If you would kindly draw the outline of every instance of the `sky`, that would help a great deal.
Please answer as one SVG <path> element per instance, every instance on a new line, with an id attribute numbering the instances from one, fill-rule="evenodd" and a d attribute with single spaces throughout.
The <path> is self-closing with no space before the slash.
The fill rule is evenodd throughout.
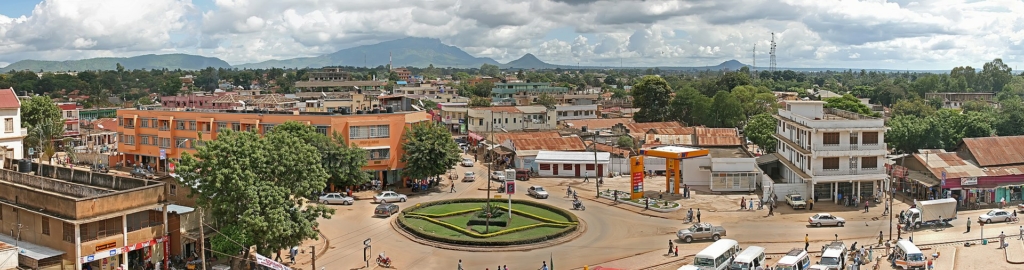
<path id="1" fill-rule="evenodd" d="M 1001 58 L 1011 67 L 1024 64 L 1024 1 L 1020 0 L 678 0 L 299 0 L 1 0 L 0 5 L 0 67 L 25 59 L 62 61 L 98 57 L 127 57 L 146 54 L 186 53 L 214 57 L 236 64 L 321 55 L 342 49 L 406 37 L 433 37 L 478 57 L 490 57 L 504 64 L 529 52 L 548 63 L 571 65 L 644 66 L 711 66 L 732 59 L 766 68 L 774 32 L 777 67 L 815 67 L 911 70 L 945 70 L 964 65 L 979 67 L 995 58 Z"/>

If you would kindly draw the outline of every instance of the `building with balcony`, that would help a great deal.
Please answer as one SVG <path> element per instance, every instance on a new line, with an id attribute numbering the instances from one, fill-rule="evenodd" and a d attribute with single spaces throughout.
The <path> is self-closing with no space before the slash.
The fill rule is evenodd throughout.
<path id="1" fill-rule="evenodd" d="M 536 101 L 539 96 L 543 94 L 547 94 L 553 98 L 557 98 L 568 93 L 569 89 L 565 87 L 558 87 L 552 86 L 548 83 L 496 83 L 494 87 L 491 91 L 491 96 L 493 101 L 500 104 L 523 105 L 529 105 Z"/>
<path id="2" fill-rule="evenodd" d="M 395 72 L 399 80 L 404 81 L 409 81 L 412 76 L 411 71 L 406 68 L 395 68 L 393 71 Z"/>
<path id="3" fill-rule="evenodd" d="M 79 112 L 82 107 L 76 103 L 58 103 L 58 108 L 61 109 L 61 116 L 64 121 L 64 137 L 75 137 L 79 136 L 81 132 L 80 121 L 80 116 Z"/>
<path id="4" fill-rule="evenodd" d="M 0 242 L 19 244 L 20 252 L 15 258 L 22 269 L 83 269 L 84 264 L 93 269 L 117 269 L 121 265 L 131 262 L 131 269 L 138 267 L 137 262 L 161 262 L 167 266 L 169 240 L 166 226 L 168 201 L 164 192 L 165 185 L 161 182 L 91 172 L 36 163 L 39 176 L 7 169 L 0 169 L 0 232 Z M 27 167 L 21 171 L 33 172 L 31 168 Z"/>
<path id="5" fill-rule="evenodd" d="M 232 95 L 237 93 L 225 92 L 208 93 L 204 92 L 197 92 L 193 93 L 186 93 L 173 96 L 164 96 L 160 97 L 160 104 L 164 107 L 174 108 L 209 109 L 229 109 L 231 108 L 230 104 L 213 103 L 213 101 L 224 95 Z"/>
<path id="6" fill-rule="evenodd" d="M 183 152 L 194 153 L 203 140 L 214 140 L 220 130 L 250 131 L 264 134 L 275 126 L 288 121 L 297 121 L 314 126 L 317 132 L 327 135 L 339 132 L 347 142 L 369 151 L 368 164 L 363 169 L 370 172 L 372 179 L 383 180 L 389 184 L 399 183 L 404 163 L 399 161 L 402 154 L 401 138 L 409 125 L 423 121 L 430 121 L 430 116 L 425 112 L 405 112 L 356 114 L 336 113 L 314 113 L 274 111 L 265 111 L 261 113 L 233 111 L 179 111 L 155 108 L 151 109 L 123 109 L 118 111 L 118 151 L 123 154 L 122 161 L 128 165 L 142 165 L 155 168 L 157 172 L 168 172 L 168 161 L 178 160 Z"/>
<path id="7" fill-rule="evenodd" d="M 600 113 L 599 106 L 595 104 L 588 105 L 556 105 L 555 109 L 557 117 L 556 118 L 558 123 L 562 123 L 567 120 L 597 119 Z"/>
<path id="8" fill-rule="evenodd" d="M 339 67 L 325 67 L 319 70 L 307 72 L 308 76 L 308 80 L 313 81 L 349 81 L 351 78 L 351 74 Z"/>
<path id="9" fill-rule="evenodd" d="M 504 132 L 517 131 L 531 131 L 556 129 L 556 114 L 555 110 L 544 106 L 497 106 L 495 107 L 482 107 L 468 108 L 467 113 L 468 131 L 475 133 Z"/>
<path id="10" fill-rule="evenodd" d="M 974 101 L 978 101 L 998 106 L 995 93 L 973 92 L 975 93 L 925 93 L 925 99 L 928 100 L 938 98 L 943 100 L 943 108 L 952 109 L 959 109 L 968 102 Z"/>
<path id="11" fill-rule="evenodd" d="M 782 165 L 769 174 L 777 177 L 774 181 L 787 187 L 773 191 L 780 197 L 790 193 L 800 193 L 807 198 L 834 199 L 840 194 L 845 198 L 850 195 L 866 198 L 874 196 L 887 176 L 884 166 L 888 150 L 883 138 L 886 128 L 882 119 L 862 115 L 846 111 L 824 107 L 825 101 L 790 101 L 773 116 L 778 120 L 777 131 L 774 135 L 778 140 L 776 156 Z"/>
<path id="12" fill-rule="evenodd" d="M 27 130 L 22 128 L 21 119 L 21 102 L 13 88 L 7 89 L 0 89 L 0 117 L 2 117 L 5 125 L 1 134 L 0 132 L 0 149 L 3 153 L 0 164 L 5 164 L 10 161 L 24 158 L 25 154 L 25 149 L 23 146 L 23 140 L 27 135 Z"/>

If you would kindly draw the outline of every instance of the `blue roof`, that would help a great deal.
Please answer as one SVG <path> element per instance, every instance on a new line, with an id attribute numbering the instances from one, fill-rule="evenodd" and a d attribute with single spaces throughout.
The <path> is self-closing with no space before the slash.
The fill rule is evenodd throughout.
<path id="1" fill-rule="evenodd" d="M 396 84 L 401 85 L 407 85 L 407 82 L 405 81 L 397 81 Z"/>

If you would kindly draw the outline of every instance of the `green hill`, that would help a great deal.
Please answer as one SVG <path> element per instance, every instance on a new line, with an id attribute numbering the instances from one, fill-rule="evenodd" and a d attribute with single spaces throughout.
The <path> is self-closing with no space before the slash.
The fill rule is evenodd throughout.
<path id="1" fill-rule="evenodd" d="M 198 70 L 208 67 L 221 68 L 230 68 L 231 66 L 226 62 L 217 58 L 183 54 L 175 54 L 155 55 L 151 54 L 132 57 L 122 58 L 95 58 L 78 60 L 62 61 L 52 61 L 24 60 L 13 63 L 5 67 L 0 68 L 0 72 L 7 72 L 11 70 L 29 70 L 38 72 L 39 70 L 55 72 L 60 71 L 108 70 L 114 70 L 118 62 L 126 69 L 161 69 L 165 68 L 169 69 Z"/>
<path id="2" fill-rule="evenodd" d="M 341 50 L 333 53 L 314 57 L 297 58 L 282 60 L 273 60 L 256 63 L 237 65 L 238 68 L 300 67 L 347 66 L 363 66 L 374 67 L 388 64 L 390 60 L 395 67 L 411 66 L 416 67 L 426 67 L 430 65 L 437 67 L 478 67 L 484 64 L 500 65 L 496 60 L 484 57 L 475 57 L 454 46 L 443 44 L 439 39 L 425 38 L 403 38 L 369 45 L 365 45 Z"/>

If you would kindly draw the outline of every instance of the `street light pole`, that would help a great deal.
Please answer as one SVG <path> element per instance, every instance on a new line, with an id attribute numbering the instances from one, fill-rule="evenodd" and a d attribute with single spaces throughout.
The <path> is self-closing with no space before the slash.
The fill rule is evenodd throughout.
<path id="1" fill-rule="evenodd" d="M 488 185 L 487 186 L 487 193 L 486 204 L 484 208 L 488 210 L 488 213 L 486 213 L 485 231 L 489 232 L 490 209 L 491 188 L 491 184 L 492 180 L 490 179 L 491 175 L 491 167 L 493 164 L 493 156 L 488 150 L 486 162 L 486 166 L 488 170 L 488 173 L 486 177 Z M 490 120 L 492 120 L 488 127 L 488 131 L 487 135 L 493 139 L 492 133 L 494 124 L 493 111 L 492 109 L 490 112 Z M 485 141 L 490 139 L 488 138 L 484 138 Z"/>
<path id="2" fill-rule="evenodd" d="M 600 193 L 601 173 L 597 171 L 598 166 L 598 162 L 596 144 L 597 144 L 596 140 L 598 133 L 597 131 L 593 131 L 592 140 L 591 145 L 593 146 L 594 156 L 594 166 L 595 174 L 597 174 L 595 183 L 596 189 L 596 197 L 600 199 Z"/>

